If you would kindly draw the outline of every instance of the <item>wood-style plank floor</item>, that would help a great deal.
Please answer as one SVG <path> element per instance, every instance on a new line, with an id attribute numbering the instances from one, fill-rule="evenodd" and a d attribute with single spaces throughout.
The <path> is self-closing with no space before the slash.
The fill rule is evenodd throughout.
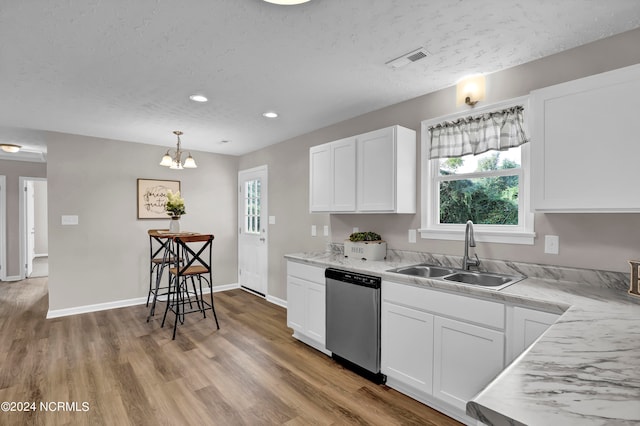
<path id="1" fill-rule="evenodd" d="M 161 314 L 147 323 L 145 305 L 47 320 L 48 298 L 46 277 L 17 282 L 0 283 L 0 402 L 28 403 L 36 403 L 35 411 L 12 412 L 0 411 L 0 425 L 309 425 L 369 424 L 374 425 L 458 425 L 455 421 L 385 386 L 376 385 L 339 366 L 330 358 L 293 339 L 286 325 L 286 310 L 241 290 L 216 293 L 214 297 L 221 329 L 216 332 L 213 318 L 203 319 L 196 314 L 188 316 L 184 325 L 179 326 L 176 341 L 171 340 L 172 321 L 160 329 Z"/>

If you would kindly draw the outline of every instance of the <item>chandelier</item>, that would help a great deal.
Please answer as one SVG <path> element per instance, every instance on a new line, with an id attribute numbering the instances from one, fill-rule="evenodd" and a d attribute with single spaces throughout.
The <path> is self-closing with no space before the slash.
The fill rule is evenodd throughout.
<path id="1" fill-rule="evenodd" d="M 177 147 L 173 156 L 170 154 L 171 150 L 167 150 L 166 154 L 163 157 L 159 165 L 169 167 L 170 169 L 181 170 L 185 168 L 197 168 L 195 161 L 190 153 L 183 163 L 181 159 L 182 154 L 180 137 L 183 133 L 180 131 L 176 131 L 172 132 L 177 136 Z"/>

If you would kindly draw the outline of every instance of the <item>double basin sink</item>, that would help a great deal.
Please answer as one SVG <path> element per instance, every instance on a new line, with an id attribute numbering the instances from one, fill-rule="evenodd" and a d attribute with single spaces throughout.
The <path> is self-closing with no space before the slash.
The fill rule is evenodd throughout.
<path id="1" fill-rule="evenodd" d="M 526 278 L 523 276 L 481 272 L 477 271 L 469 271 L 428 264 L 419 264 L 417 265 L 407 266 L 393 269 L 386 271 L 411 276 L 421 277 L 458 283 L 491 288 L 495 290 L 500 290 L 508 286 Z"/>

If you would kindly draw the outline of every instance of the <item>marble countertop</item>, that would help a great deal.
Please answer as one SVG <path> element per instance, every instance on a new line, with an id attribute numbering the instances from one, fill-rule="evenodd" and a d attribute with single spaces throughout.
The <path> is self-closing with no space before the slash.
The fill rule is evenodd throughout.
<path id="1" fill-rule="evenodd" d="M 331 267 L 380 276 L 387 279 L 412 285 L 436 288 L 562 314 L 559 320 L 547 330 L 543 336 L 504 370 L 483 390 L 467 404 L 467 414 L 489 425 L 640 425 L 640 299 L 627 295 L 628 275 L 615 273 L 481 260 L 481 269 L 492 272 L 521 274 L 530 277 L 498 291 L 470 285 L 453 283 L 386 272 L 390 269 L 424 262 L 459 267 L 459 258 L 419 253 L 389 251 L 385 261 L 368 261 L 346 258 L 339 252 L 298 253 L 285 256 L 289 260 L 325 267 Z"/>

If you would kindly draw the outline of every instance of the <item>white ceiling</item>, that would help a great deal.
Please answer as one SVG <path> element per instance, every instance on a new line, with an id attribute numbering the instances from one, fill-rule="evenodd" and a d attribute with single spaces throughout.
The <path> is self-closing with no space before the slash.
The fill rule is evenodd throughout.
<path id="1" fill-rule="evenodd" d="M 36 133 L 6 127 L 55 131 L 175 147 L 174 130 L 182 130 L 184 149 L 240 155 L 352 117 L 453 85 L 460 77 L 477 72 L 490 73 L 635 28 L 640 27 L 640 0 L 314 0 L 298 6 L 278 6 L 258 0 L 85 0 L 0 0 L 0 127 L 0 141 L 42 147 Z M 424 46 L 432 55 L 397 71 L 384 65 L 387 61 Z M 207 104 L 196 104 L 187 97 L 198 92 L 209 97 Z M 278 111 L 280 118 L 269 120 L 261 116 L 267 110 Z"/>

